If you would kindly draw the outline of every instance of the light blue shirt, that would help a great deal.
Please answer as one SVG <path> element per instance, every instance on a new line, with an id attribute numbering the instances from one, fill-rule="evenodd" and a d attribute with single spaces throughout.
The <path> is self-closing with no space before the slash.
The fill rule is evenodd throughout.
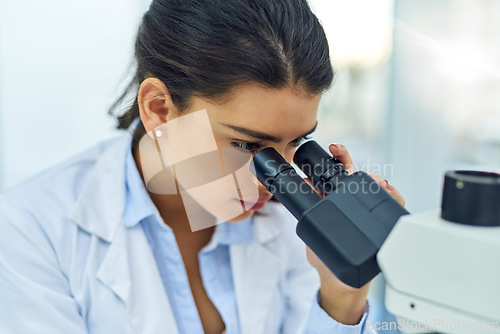
<path id="1" fill-rule="evenodd" d="M 155 258 L 165 289 L 170 297 L 170 302 L 180 333 L 203 333 L 203 328 L 190 287 L 187 275 L 175 237 L 171 228 L 158 218 L 155 207 L 150 198 L 144 186 L 132 156 L 132 150 L 128 149 L 126 162 L 127 204 L 125 215 L 125 223 L 127 227 L 132 227 L 138 224 L 142 225 Z M 204 287 L 210 299 L 219 312 L 225 324 L 227 334 L 240 333 L 237 306 L 229 257 L 229 245 L 248 242 L 254 238 L 251 218 L 236 223 L 223 222 L 217 225 L 214 233 L 209 243 L 199 252 L 199 265 Z M 315 299 L 310 315 L 308 333 L 358 333 L 363 330 L 366 321 L 368 306 L 359 326 L 343 326 L 328 316 Z M 268 293 L 263 291 L 255 293 Z"/>

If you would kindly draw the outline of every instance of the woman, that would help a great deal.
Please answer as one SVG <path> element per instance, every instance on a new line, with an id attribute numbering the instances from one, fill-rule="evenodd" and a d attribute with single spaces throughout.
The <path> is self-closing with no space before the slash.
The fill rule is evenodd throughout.
<path id="1" fill-rule="evenodd" d="M 366 300 L 369 284 L 357 290 L 344 285 L 309 251 L 294 233 L 294 220 L 279 203 L 268 201 L 271 196 L 254 178 L 242 177 L 231 195 L 229 187 L 203 188 L 205 183 L 216 182 L 240 168 L 214 175 L 211 162 L 178 167 L 185 159 L 215 149 L 224 161 L 225 147 L 247 157 L 265 147 L 272 146 L 290 161 L 297 146 L 316 126 L 317 107 L 322 93 L 332 84 L 333 76 L 326 39 L 321 26 L 305 0 L 236 0 L 218 1 L 154 0 L 144 17 L 136 41 L 137 72 L 134 81 L 121 98 L 135 94 L 134 105 L 119 118 L 120 127 L 134 133 L 99 145 L 50 170 L 0 197 L 0 333 L 222 333 L 366 333 L 369 308 Z M 345 147 L 333 144 L 329 150 L 352 171 L 352 161 Z M 402 203 L 402 196 L 388 183 L 377 178 L 380 184 Z M 163 160 L 160 170 L 155 169 L 160 155 Z M 196 220 L 207 224 L 201 227 L 192 225 Z M 254 195 L 243 196 L 246 190 Z"/>

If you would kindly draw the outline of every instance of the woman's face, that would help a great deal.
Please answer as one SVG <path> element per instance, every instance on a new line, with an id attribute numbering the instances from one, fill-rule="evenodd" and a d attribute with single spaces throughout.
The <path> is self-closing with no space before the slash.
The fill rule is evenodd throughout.
<path id="1" fill-rule="evenodd" d="M 317 110 L 321 95 L 312 97 L 299 93 L 291 88 L 277 90 L 254 85 L 244 85 L 233 91 L 226 103 L 222 104 L 217 104 L 198 98 L 192 100 L 190 111 L 196 111 L 206 109 L 218 149 L 227 148 L 247 156 L 249 160 L 253 154 L 266 147 L 274 147 L 288 162 L 292 160 L 295 150 L 302 141 L 315 130 L 317 122 Z M 238 179 L 240 188 L 247 187 L 255 187 L 257 197 L 243 198 L 247 203 L 245 212 L 230 221 L 237 221 L 248 218 L 265 204 L 272 196 L 253 175 L 248 178 L 249 184 L 243 185 L 241 178 Z M 193 138 L 195 143 L 197 138 Z"/>
<path id="2" fill-rule="evenodd" d="M 158 142 L 168 144 L 162 151 L 170 152 L 164 156 L 165 160 L 174 155 L 180 156 L 167 163 L 175 165 L 176 178 L 189 219 L 190 215 L 191 204 L 196 203 L 214 216 L 226 221 L 235 222 L 248 218 L 261 208 L 272 196 L 249 171 L 252 155 L 266 147 L 273 147 L 288 161 L 292 160 L 294 152 L 303 139 L 313 132 L 315 128 L 320 95 L 311 97 L 290 88 L 278 89 L 265 88 L 255 84 L 247 84 L 237 88 L 221 103 L 193 96 L 189 109 L 181 114 L 168 113 L 163 130 L 164 138 L 159 138 Z M 222 165 L 221 175 L 214 172 L 216 165 Z M 202 229 L 195 226 L 190 220 L 192 230 Z M 186 156 L 198 156 L 198 159 L 186 159 Z M 211 151 L 217 154 L 199 154 Z"/>

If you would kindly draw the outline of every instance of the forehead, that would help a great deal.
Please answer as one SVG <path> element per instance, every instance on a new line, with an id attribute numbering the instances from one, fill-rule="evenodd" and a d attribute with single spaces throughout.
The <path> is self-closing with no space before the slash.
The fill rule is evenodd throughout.
<path id="1" fill-rule="evenodd" d="M 247 128 L 284 138 L 293 137 L 313 128 L 316 123 L 318 105 L 322 95 L 309 96 L 291 88 L 275 89 L 267 88 L 254 84 L 247 84 L 239 87 L 230 93 L 225 102 L 220 104 L 195 98 L 192 102 L 192 110 L 206 109 L 213 127 L 220 128 L 220 123 L 224 123 Z"/>

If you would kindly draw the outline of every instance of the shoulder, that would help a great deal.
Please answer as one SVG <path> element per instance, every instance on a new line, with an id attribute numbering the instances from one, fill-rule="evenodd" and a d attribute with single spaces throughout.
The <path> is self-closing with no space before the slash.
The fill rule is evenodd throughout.
<path id="1" fill-rule="evenodd" d="M 26 181 L 18 186 L 0 194 L 0 230 L 4 229 L 9 224 L 15 224 L 19 229 L 25 225 L 41 224 L 43 229 L 50 229 L 52 225 L 68 215 L 88 186 L 91 179 L 95 178 L 97 174 L 102 173 L 111 168 L 120 168 L 116 165 L 112 165 L 108 161 L 108 166 L 102 166 L 103 157 L 107 155 L 125 155 L 125 148 L 130 140 L 126 135 L 103 142 L 61 163 L 50 168 Z M 32 226 L 25 226 L 26 229 Z"/>
<path id="2" fill-rule="evenodd" d="M 122 148 L 128 139 L 124 136 L 120 136 L 100 143 L 38 174 L 19 185 L 0 194 L 0 203 L 6 203 L 7 202 L 16 207 L 25 207 L 25 209 L 30 210 L 42 207 L 49 202 L 57 202 L 61 204 L 74 202 L 95 170 L 97 164 L 105 152 Z"/>

